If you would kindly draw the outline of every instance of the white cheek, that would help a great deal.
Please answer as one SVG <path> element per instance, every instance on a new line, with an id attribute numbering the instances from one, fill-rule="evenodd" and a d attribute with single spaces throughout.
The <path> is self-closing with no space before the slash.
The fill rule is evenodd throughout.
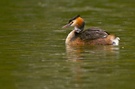
<path id="1" fill-rule="evenodd" d="M 74 23 L 71 24 L 71 26 L 75 26 L 76 24 L 76 20 L 72 22 Z"/>

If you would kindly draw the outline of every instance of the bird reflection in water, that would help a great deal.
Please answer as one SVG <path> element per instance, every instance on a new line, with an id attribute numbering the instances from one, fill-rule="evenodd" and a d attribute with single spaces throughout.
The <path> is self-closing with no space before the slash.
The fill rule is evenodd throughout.
<path id="1" fill-rule="evenodd" d="M 80 61 L 84 59 L 96 59 L 97 57 L 97 59 L 102 57 L 104 59 L 109 58 L 110 55 L 112 57 L 110 58 L 117 59 L 119 58 L 119 46 L 105 45 L 107 46 L 102 45 L 94 46 L 74 46 L 66 45 L 66 51 L 68 60 L 75 61 Z M 94 58 L 91 58 L 93 57 L 94 55 Z M 90 57 L 91 55 L 92 57 Z"/>
<path id="2" fill-rule="evenodd" d="M 89 71 L 94 71 L 95 73 L 99 73 L 99 70 L 104 67 L 100 67 L 103 66 L 105 61 L 98 64 L 100 65 L 97 65 L 98 62 L 97 61 L 102 60 L 113 60 L 113 58 L 115 62 L 115 59 L 119 59 L 119 47 L 117 46 L 108 46 L 110 45 L 105 46 L 101 45 L 95 46 L 74 46 L 66 45 L 66 50 L 68 62 L 72 62 L 69 67 L 70 67 L 72 78 L 70 81 L 74 82 L 74 86 L 79 89 L 82 87 L 83 87 L 84 82 L 86 81 L 85 77 L 88 76 L 89 73 L 92 73 Z M 94 59 L 96 59 L 96 61 L 93 60 Z M 107 65 L 106 66 L 107 68 Z"/>

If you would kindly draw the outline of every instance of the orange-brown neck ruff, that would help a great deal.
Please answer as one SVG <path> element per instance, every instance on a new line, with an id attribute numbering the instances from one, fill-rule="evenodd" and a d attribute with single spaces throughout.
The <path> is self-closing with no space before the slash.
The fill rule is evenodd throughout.
<path id="1" fill-rule="evenodd" d="M 76 20 L 76 25 L 74 26 L 77 26 L 79 28 L 83 25 L 84 21 L 81 17 L 78 17 Z"/>

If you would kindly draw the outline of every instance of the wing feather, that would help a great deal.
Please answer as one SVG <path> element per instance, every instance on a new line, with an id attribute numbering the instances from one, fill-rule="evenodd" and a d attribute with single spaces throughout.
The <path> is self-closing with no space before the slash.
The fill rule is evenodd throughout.
<path id="1" fill-rule="evenodd" d="M 97 28 L 91 28 L 86 30 L 85 30 L 81 33 L 80 38 L 83 40 L 94 40 L 100 38 L 104 38 L 108 36 L 109 34 L 109 33 L 101 29 Z"/>

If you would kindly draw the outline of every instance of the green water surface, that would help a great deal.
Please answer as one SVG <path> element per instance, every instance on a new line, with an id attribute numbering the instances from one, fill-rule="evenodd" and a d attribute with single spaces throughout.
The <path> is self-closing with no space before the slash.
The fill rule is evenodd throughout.
<path id="1" fill-rule="evenodd" d="M 1 0 L 0 3 L 0 89 L 135 89 L 135 43 L 134 39 L 135 35 L 135 0 Z M 120 46 L 111 46 L 73 47 L 65 47 L 65 40 L 67 35 L 73 28 L 64 29 L 60 28 L 67 23 L 69 19 L 73 17 L 79 13 L 84 19 L 86 23 L 86 28 L 93 26 L 99 27 L 120 37 Z"/>

